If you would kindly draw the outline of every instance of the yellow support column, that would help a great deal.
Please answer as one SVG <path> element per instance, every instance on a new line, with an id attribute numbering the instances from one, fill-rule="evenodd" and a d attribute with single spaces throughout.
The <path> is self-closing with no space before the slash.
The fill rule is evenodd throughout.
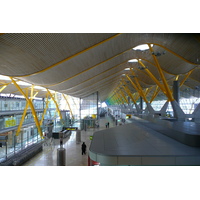
<path id="1" fill-rule="evenodd" d="M 66 102 L 69 108 L 70 112 L 72 116 L 72 119 L 74 119 L 74 115 L 73 114 L 69 103 L 67 97 L 67 95 L 62 94 L 62 95 Z"/>
<path id="2" fill-rule="evenodd" d="M 43 137 L 42 131 L 38 120 L 38 119 L 35 109 L 32 102 L 28 97 L 23 91 L 12 77 L 10 77 L 10 78 L 13 83 L 17 88 L 23 96 L 24 96 L 28 103 L 31 109 L 33 117 L 37 127 L 39 133 L 42 139 Z"/>
<path id="3" fill-rule="evenodd" d="M 146 97 L 146 94 L 144 93 L 142 88 L 139 83 L 138 79 L 135 75 L 134 71 L 130 68 L 130 70 L 132 73 L 132 74 L 134 77 L 137 87 L 139 90 L 145 102 L 148 103 L 148 101 Z"/>
<path id="4" fill-rule="evenodd" d="M 113 97 L 113 101 L 117 103 L 115 104 L 118 104 L 119 106 L 120 102 L 120 101 L 114 93 Z"/>
<path id="5" fill-rule="evenodd" d="M 181 87 L 190 75 L 194 70 L 195 68 L 191 70 L 190 70 L 181 82 L 179 87 Z"/>
<path id="6" fill-rule="evenodd" d="M 116 92 L 116 95 L 120 101 L 120 104 L 124 104 L 124 101 L 119 92 L 120 91 Z"/>
<path id="7" fill-rule="evenodd" d="M 18 127 L 17 131 L 16 132 L 16 136 L 20 135 L 19 134 L 24 121 L 24 119 L 26 115 L 27 110 L 29 106 L 29 102 L 26 102 L 26 107 L 25 105 L 24 111 L 19 124 Z M 31 99 L 31 103 L 33 99 L 38 93 L 37 91 L 35 94 L 34 96 L 33 94 L 33 87 L 32 86 L 30 101 Z M 26 94 L 28 97 L 28 90 L 26 90 Z"/>
<path id="8" fill-rule="evenodd" d="M 168 98 L 170 101 L 174 101 L 174 100 L 171 90 L 170 90 L 167 82 L 162 70 L 156 57 L 153 53 L 152 55 L 153 57 L 155 62 L 161 78 L 164 86 L 165 88 L 166 94 Z M 149 48 L 151 52 L 152 54 L 153 52 L 153 50 L 150 44 L 148 44 Z"/>
<path id="9" fill-rule="evenodd" d="M 119 91 L 127 104 L 128 104 L 128 101 L 125 95 L 121 89 Z"/>
<path id="10" fill-rule="evenodd" d="M 18 136 L 20 132 L 22 125 L 24 121 L 24 119 L 26 115 L 27 110 L 29 106 L 29 104 L 30 103 L 26 102 L 26 107 L 25 105 L 24 111 L 19 124 L 18 127 L 18 128 L 16 132 L 16 136 Z"/>
<path id="11" fill-rule="evenodd" d="M 8 86 L 6 85 L 5 85 L 0 89 L 0 93 Z"/>
<path id="12" fill-rule="evenodd" d="M 136 103 L 135 99 L 134 99 L 132 94 L 131 94 L 130 90 L 127 85 L 126 86 L 124 79 L 123 82 L 124 86 L 122 86 L 125 90 L 132 100 L 135 105 Z"/>
<path id="13" fill-rule="evenodd" d="M 136 102 L 131 93 L 127 87 L 126 84 L 125 86 L 121 86 L 124 88 L 128 95 L 130 97 L 134 104 L 136 104 Z"/>
<path id="14" fill-rule="evenodd" d="M 144 100 L 147 104 L 148 102 L 148 101 L 143 93 L 142 89 L 139 89 L 136 85 L 126 73 L 126 76 L 136 90 Z"/>
<path id="15" fill-rule="evenodd" d="M 150 101 L 151 104 L 152 102 L 156 97 L 160 91 L 160 89 L 158 85 L 157 85 L 153 95 Z"/>
<path id="16" fill-rule="evenodd" d="M 40 125 L 41 127 L 44 119 L 44 117 L 48 108 L 49 102 L 50 102 L 48 98 L 48 92 L 46 95 L 47 102 L 46 100 L 46 106 L 43 113 L 42 117 L 40 121 Z"/>
<path id="17" fill-rule="evenodd" d="M 55 99 L 49 90 L 47 88 L 47 91 L 49 95 L 54 102 L 56 107 L 57 112 L 58 112 L 60 119 L 61 121 L 62 119 L 61 111 L 60 113 L 59 107 Z"/>
<path id="18" fill-rule="evenodd" d="M 145 70 L 153 81 L 158 85 L 165 95 L 166 95 L 166 91 L 164 87 L 155 77 L 147 68 L 142 62 L 141 60 L 138 60 L 138 62 Z"/>
<path id="19" fill-rule="evenodd" d="M 135 96 L 135 101 L 137 102 L 140 97 L 139 93 L 137 92 L 138 93 L 134 93 L 133 96 Z"/>

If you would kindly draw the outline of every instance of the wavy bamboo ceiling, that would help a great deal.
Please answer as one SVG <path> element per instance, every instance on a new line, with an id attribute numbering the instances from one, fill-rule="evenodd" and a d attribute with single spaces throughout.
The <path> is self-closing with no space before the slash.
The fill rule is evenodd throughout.
<path id="1" fill-rule="evenodd" d="M 158 72 L 150 50 L 141 51 L 131 49 L 142 44 L 154 44 L 153 49 L 154 53 L 161 53 L 161 56 L 157 56 L 158 61 L 170 85 L 172 84 L 174 78 L 179 74 L 181 79 L 191 70 L 194 69 L 183 88 L 187 87 L 192 89 L 196 86 L 200 85 L 200 34 L 156 34 L 150 33 L 146 34 L 132 33 L 115 34 L 113 33 L 68 33 L 15 33 L 0 35 L 0 74 L 16 78 L 23 81 L 50 89 L 76 97 L 84 97 L 93 93 L 99 91 L 100 100 L 103 101 L 109 97 L 119 84 L 123 73 L 129 73 L 123 69 L 128 67 L 132 67 L 140 83 L 143 88 L 148 88 L 156 85 L 145 71 L 139 70 L 139 63 L 127 63 L 131 59 L 140 59 L 157 78 L 160 81 Z M 7 91 L 14 92 L 13 86 L 8 86 Z M 134 92 L 134 88 L 129 87 Z"/>

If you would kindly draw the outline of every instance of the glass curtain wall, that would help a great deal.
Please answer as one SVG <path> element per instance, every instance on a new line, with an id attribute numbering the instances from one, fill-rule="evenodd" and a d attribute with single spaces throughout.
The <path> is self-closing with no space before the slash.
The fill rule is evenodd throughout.
<path id="1" fill-rule="evenodd" d="M 35 126 L 29 126 L 22 128 L 19 135 L 17 137 L 16 134 L 16 130 L 9 131 L 4 133 L 0 134 L 0 136 L 5 136 L 5 139 L 0 141 L 0 162 L 4 161 L 5 160 L 11 156 L 22 150 L 31 145 L 35 143 L 41 142 L 42 139 L 41 138 L 38 134 L 37 127 Z"/>
<path id="2" fill-rule="evenodd" d="M 81 119 L 97 119 L 98 111 L 98 92 L 97 92 L 87 97 L 83 98 L 80 99 L 80 111 Z"/>
<path id="3" fill-rule="evenodd" d="M 95 93 L 94 93 L 89 96 L 80 99 L 80 109 L 81 125 L 81 129 L 87 130 L 85 129 L 89 128 L 94 128 L 96 123 L 95 123 L 98 118 L 98 92 L 97 92 Z"/>

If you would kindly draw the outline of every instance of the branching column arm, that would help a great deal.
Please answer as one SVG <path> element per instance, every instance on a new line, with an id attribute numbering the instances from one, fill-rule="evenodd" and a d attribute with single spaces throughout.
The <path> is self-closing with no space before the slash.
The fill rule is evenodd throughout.
<path id="1" fill-rule="evenodd" d="M 135 105 L 136 103 L 135 99 L 134 99 L 132 94 L 131 94 L 130 90 L 126 84 L 125 85 L 125 81 L 123 81 L 124 85 L 123 87 L 129 96 L 132 100 Z"/>
<path id="2" fill-rule="evenodd" d="M 72 119 L 74 119 L 74 114 L 73 116 L 72 110 L 68 101 L 67 96 L 68 95 L 63 94 L 62 95 L 64 98 L 69 108 L 70 112 L 72 116 Z"/>
<path id="3" fill-rule="evenodd" d="M 24 97 L 25 97 L 31 109 L 34 119 L 35 122 L 39 133 L 42 139 L 43 137 L 42 131 L 38 120 L 38 119 L 35 109 L 32 102 L 28 97 L 23 91 L 12 77 L 9 78 L 11 79 L 13 83 Z"/>
<path id="4" fill-rule="evenodd" d="M 56 109 L 59 115 L 60 119 L 61 120 L 62 120 L 62 116 L 58 105 L 55 99 L 49 90 L 47 88 L 47 91 L 49 95 L 54 102 L 56 107 Z"/>
<path id="5" fill-rule="evenodd" d="M 143 91 L 139 89 L 136 85 L 126 73 L 126 76 L 133 86 L 144 100 L 147 104 L 148 102 L 148 101 L 143 93 Z"/>
<path id="6" fill-rule="evenodd" d="M 40 121 L 40 125 L 41 127 L 44 119 L 44 117 L 47 111 L 50 100 L 48 98 L 49 94 L 48 96 L 48 92 L 46 95 L 46 105 L 44 110 L 43 113 L 42 117 Z"/>
<path id="7" fill-rule="evenodd" d="M 190 70 L 181 82 L 180 84 L 180 88 L 181 87 L 191 74 L 194 70 L 195 68 L 191 70 Z"/>
<path id="8" fill-rule="evenodd" d="M 161 68 L 157 59 L 155 55 L 152 54 L 153 57 L 155 62 L 160 75 L 163 82 L 164 88 L 165 86 L 166 94 L 167 96 L 170 101 L 174 101 L 174 98 L 173 98 L 171 90 L 169 88 L 168 84 Z M 153 50 L 150 44 L 148 44 L 150 50 L 153 54 Z"/>
<path id="9" fill-rule="evenodd" d="M 125 101 L 121 93 L 119 92 L 120 91 L 116 92 L 117 97 L 120 99 L 121 104 L 124 104 Z"/>
<path id="10" fill-rule="evenodd" d="M 125 94 L 124 93 L 122 89 L 120 89 L 120 93 L 121 93 L 126 103 L 128 104 L 128 101 Z"/>
<path id="11" fill-rule="evenodd" d="M 151 104 L 156 97 L 160 91 L 161 90 L 158 85 L 157 85 L 153 95 L 150 101 Z"/>
<path id="12" fill-rule="evenodd" d="M 138 60 L 139 63 L 144 69 L 155 83 L 158 85 L 165 95 L 166 95 L 166 91 L 162 84 L 158 81 L 154 75 L 150 72 L 151 71 L 147 69 L 147 68 L 141 60 Z"/>

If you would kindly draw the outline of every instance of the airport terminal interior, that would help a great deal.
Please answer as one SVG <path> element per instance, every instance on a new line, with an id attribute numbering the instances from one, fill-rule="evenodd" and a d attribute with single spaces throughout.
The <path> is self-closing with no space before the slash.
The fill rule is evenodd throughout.
<path id="1" fill-rule="evenodd" d="M 200 34 L 178 33 L 0 33 L 0 166 L 135 166 L 200 166 Z"/>

